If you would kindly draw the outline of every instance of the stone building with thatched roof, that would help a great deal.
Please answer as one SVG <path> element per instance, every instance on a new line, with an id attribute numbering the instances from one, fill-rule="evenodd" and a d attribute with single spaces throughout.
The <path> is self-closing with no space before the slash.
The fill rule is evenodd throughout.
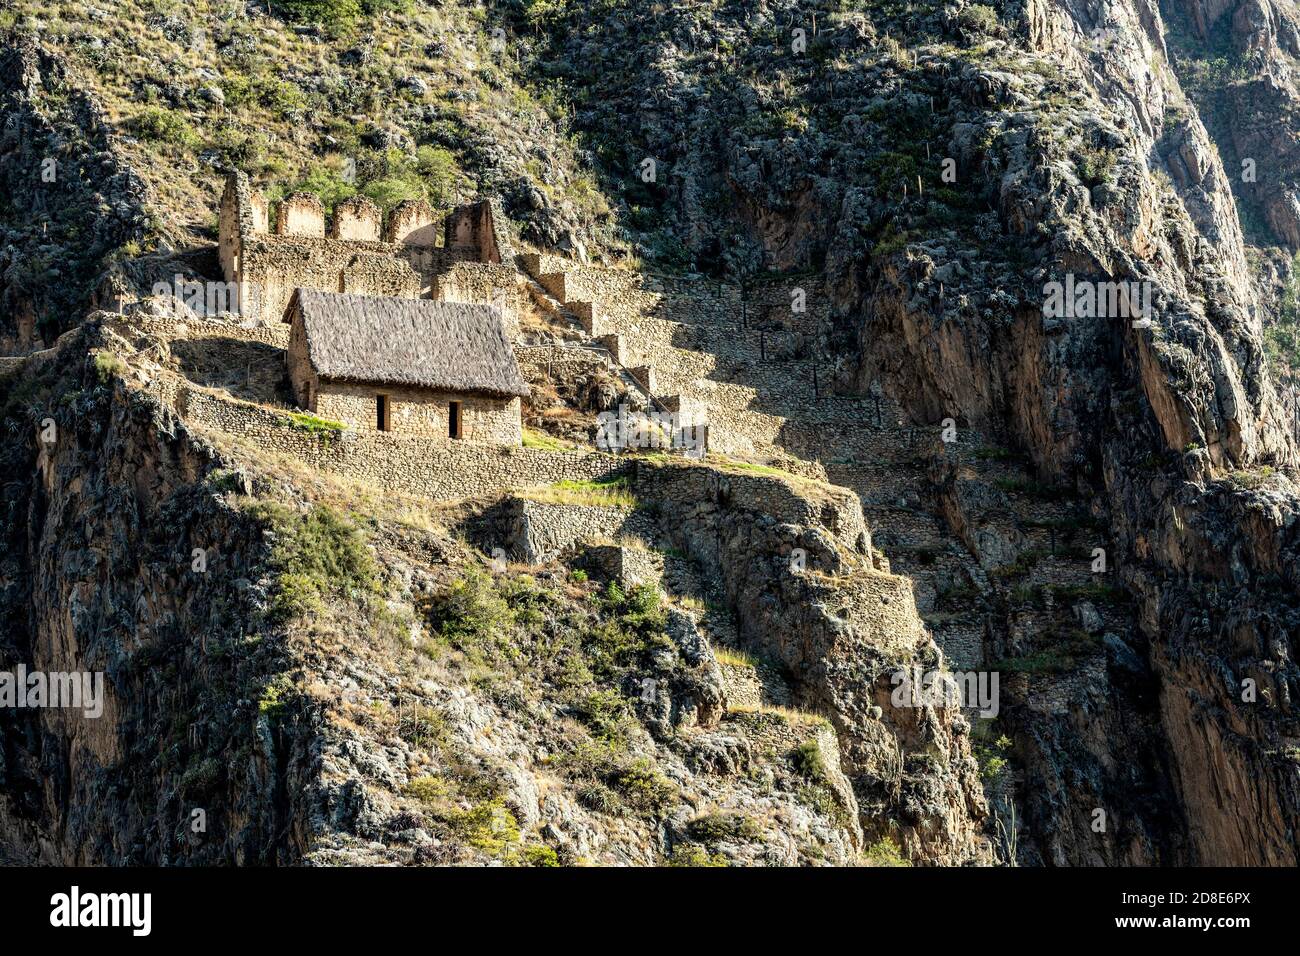
<path id="1" fill-rule="evenodd" d="M 322 292 L 300 288 L 293 293 L 283 319 L 291 326 L 287 362 L 296 400 L 302 409 L 356 427 L 492 444 L 517 445 L 521 444 L 521 398 L 528 394 L 499 312 L 493 306 Z"/>

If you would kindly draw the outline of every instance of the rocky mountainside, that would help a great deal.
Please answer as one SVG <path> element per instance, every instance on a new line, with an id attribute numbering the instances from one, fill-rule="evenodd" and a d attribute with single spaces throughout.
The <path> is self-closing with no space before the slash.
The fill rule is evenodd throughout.
<path id="1" fill-rule="evenodd" d="M 173 268 L 201 272 L 217 173 L 233 164 L 334 201 L 359 190 L 386 204 L 415 193 L 437 202 L 499 192 L 526 246 L 624 265 L 824 289 L 823 320 L 808 348 L 831 395 L 884 399 L 914 442 L 875 462 L 822 455 L 826 475 L 857 493 L 869 523 L 865 547 L 839 541 L 856 501 L 792 529 L 727 499 L 732 480 L 706 467 L 709 508 L 646 463 L 636 491 L 670 513 L 656 546 L 685 555 L 699 586 L 633 592 L 567 565 L 484 576 L 500 502 L 393 512 L 245 449 L 212 446 L 139 386 L 161 357 L 155 344 L 97 323 L 7 374 L 6 395 L 4 659 L 95 664 L 112 675 L 114 716 L 91 735 L 30 714 L 4 715 L 2 832 L 9 857 L 96 862 L 332 860 L 844 863 L 902 855 L 918 863 L 1295 865 L 1300 859 L 1295 646 L 1300 620 L 1300 487 L 1285 334 L 1296 230 L 1296 9 L 1288 2 L 906 4 L 731 1 L 690 4 L 356 4 L 358 19 L 267 17 L 262 5 L 137 3 L 56 16 L 23 1 L 8 18 L 0 172 L 12 198 L 0 210 L 0 321 L 13 353 L 52 343 L 116 287 L 141 289 Z M 887 667 L 936 661 L 958 631 L 978 645 L 980 666 L 1030 676 L 1007 684 L 998 752 L 953 709 L 890 710 Z M 732 711 L 724 646 L 689 594 L 726 605 L 743 645 L 777 666 L 790 713 Z M 1139 289 L 1150 314 L 1049 313 L 1049 287 L 1067 281 Z M 862 584 L 891 569 L 909 578 L 927 623 L 853 618 L 872 599 Z M 774 573 L 792 540 L 815 543 L 829 591 Z M 214 543 L 230 573 L 194 580 L 185 557 Z M 46 154 L 79 171 L 46 193 L 31 185 Z M 205 841 L 186 835 L 183 822 L 198 807 L 225 821 Z M 783 452 L 817 458 L 792 415 Z M 44 449 L 37 427 L 51 415 L 71 439 Z M 671 689 L 650 707 L 637 690 L 646 679 Z M 938 438 L 951 425 L 971 454 Z"/>
<path id="2" fill-rule="evenodd" d="M 891 667 L 931 663 L 936 651 L 914 612 L 907 580 L 873 570 L 859 506 L 852 494 L 817 483 L 643 459 L 628 483 L 672 567 L 664 588 L 538 556 L 517 565 L 484 558 L 519 532 L 510 501 L 375 500 L 373 489 L 193 431 L 156 397 L 158 343 L 102 316 L 14 372 L 6 385 L 4 663 L 55 672 L 91 667 L 108 675 L 102 718 L 29 710 L 5 712 L 1 829 L 6 860 L 60 864 L 292 863 L 741 864 L 960 863 L 992 857 L 979 828 L 985 808 L 962 716 L 949 706 L 926 706 L 887 718 L 867 693 Z M 728 600 L 764 663 L 714 644 L 699 622 L 721 613 L 705 601 Z M 809 576 L 793 579 L 787 570 L 792 542 L 806 548 Z M 810 709 L 763 705 L 759 685 Z M 618 511 L 593 487 L 591 511 L 607 521 Z M 694 576 L 706 567 L 733 569 L 715 581 Z"/>

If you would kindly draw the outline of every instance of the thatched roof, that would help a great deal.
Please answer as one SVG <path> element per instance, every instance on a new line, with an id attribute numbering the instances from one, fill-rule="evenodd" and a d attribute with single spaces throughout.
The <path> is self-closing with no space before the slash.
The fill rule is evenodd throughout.
<path id="1" fill-rule="evenodd" d="M 298 287 L 287 308 L 284 321 L 291 322 L 296 310 L 302 313 L 309 362 L 323 380 L 423 387 L 441 391 L 483 394 L 498 397 L 526 397 L 530 392 L 522 377 L 498 310 L 491 306 L 321 292 Z"/>

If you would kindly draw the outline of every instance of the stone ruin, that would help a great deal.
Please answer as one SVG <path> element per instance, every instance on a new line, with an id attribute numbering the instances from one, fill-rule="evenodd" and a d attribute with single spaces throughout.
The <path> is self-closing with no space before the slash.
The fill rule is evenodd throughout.
<path id="1" fill-rule="evenodd" d="M 218 251 L 224 279 L 240 288 L 241 315 L 248 321 L 272 323 L 280 320 L 295 288 L 499 305 L 510 327 L 515 323 L 508 300 L 517 294 L 514 247 L 509 224 L 497 199 L 484 200 L 438 213 L 425 202 L 408 200 L 398 204 L 386 217 L 373 201 L 359 196 L 341 202 L 329 216 L 318 197 L 299 191 L 279 202 L 272 229 L 266 199 L 251 187 L 243 172 L 229 174 L 221 201 Z"/>

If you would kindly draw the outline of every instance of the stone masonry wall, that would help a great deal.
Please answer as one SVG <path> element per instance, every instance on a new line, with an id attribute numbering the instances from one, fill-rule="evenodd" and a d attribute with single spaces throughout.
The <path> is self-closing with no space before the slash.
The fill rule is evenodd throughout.
<path id="1" fill-rule="evenodd" d="M 394 255 L 396 248 L 385 244 L 336 239 L 270 236 L 245 240 L 241 274 L 245 284 L 245 317 L 271 322 L 281 320 L 295 288 L 301 287 L 331 293 L 342 291 L 364 294 L 417 298 L 429 287 L 430 277 L 424 275 L 408 261 Z"/>
<path id="2" fill-rule="evenodd" d="M 462 412 L 462 441 L 503 445 L 519 445 L 522 440 L 520 398 L 503 399 L 433 391 L 426 389 L 330 382 L 326 380 L 319 383 L 313 411 L 321 417 L 343 422 L 358 430 L 377 430 L 377 395 L 389 396 L 391 433 L 419 435 L 446 440 L 449 436 L 449 404 L 460 401 Z"/>
<path id="3" fill-rule="evenodd" d="M 194 425 L 238 436 L 256 445 L 259 451 L 288 454 L 312 466 L 387 489 L 439 499 L 451 500 L 519 488 L 552 484 L 561 480 L 588 480 L 611 477 L 628 469 L 627 461 L 597 453 L 544 451 L 519 447 L 508 448 L 373 431 L 347 431 L 331 436 L 316 436 L 296 428 L 290 418 L 251 404 L 225 399 L 181 383 L 155 389 L 163 400 L 171 403 L 181 415 Z"/>
<path id="4" fill-rule="evenodd" d="M 528 500 L 526 494 L 514 503 L 515 510 L 514 533 L 510 543 L 511 551 L 529 563 L 540 563 L 585 542 L 607 540 L 625 535 L 644 535 L 650 533 L 654 523 L 646 516 L 629 507 L 610 507 L 536 501 Z"/>
<path id="5" fill-rule="evenodd" d="M 244 317 L 272 322 L 281 318 L 294 288 L 414 298 L 428 296 L 450 301 L 492 303 L 489 289 L 503 289 L 513 301 L 517 295 L 511 229 L 497 203 L 486 201 L 454 209 L 443 218 L 449 236 L 457 237 L 455 245 L 438 246 L 433 211 L 423 202 L 400 203 L 384 223 L 377 206 L 362 197 L 339 204 L 328 227 L 319 199 L 306 194 L 295 194 L 281 202 L 274 232 L 267 229 L 265 203 L 242 174 L 229 176 L 220 204 L 218 253 L 226 281 L 241 284 Z M 460 261 L 482 265 L 486 272 L 450 277 L 443 295 L 435 295 L 436 279 Z"/>
<path id="6" fill-rule="evenodd" d="M 521 312 L 528 306 L 529 297 L 525 288 L 521 285 L 518 271 L 511 265 L 506 265 L 461 261 L 449 264 L 435 279 L 433 298 L 439 301 L 472 304 L 488 304 L 496 306 L 502 315 L 507 337 L 512 340 L 518 336 Z"/>
<path id="7" fill-rule="evenodd" d="M 219 338 L 262 343 L 272 347 L 284 349 L 289 345 L 290 326 L 281 323 L 261 324 L 224 322 L 207 319 L 188 321 L 168 317 L 150 316 L 140 313 L 116 318 L 113 323 L 119 330 L 128 333 L 132 330 L 142 333 L 169 338 Z"/>

